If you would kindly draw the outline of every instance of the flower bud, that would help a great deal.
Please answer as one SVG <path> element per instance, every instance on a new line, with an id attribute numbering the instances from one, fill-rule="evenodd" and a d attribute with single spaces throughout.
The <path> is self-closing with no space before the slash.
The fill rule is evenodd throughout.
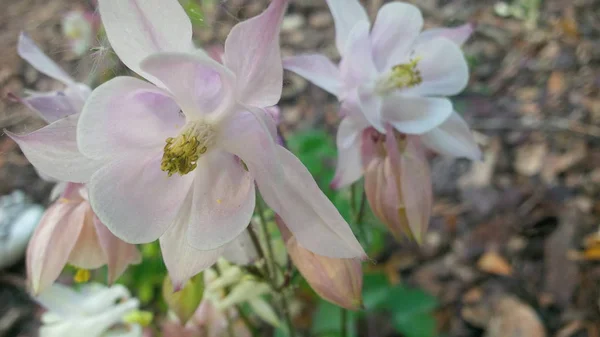
<path id="1" fill-rule="evenodd" d="M 417 137 L 401 135 L 396 131 L 389 128 L 385 136 L 372 129 L 365 131 L 365 146 L 362 152 L 369 154 L 365 163 L 365 193 L 371 208 L 376 216 L 383 222 L 398 241 L 404 236 L 421 243 L 428 227 L 431 210 L 432 200 L 431 184 L 429 167 L 422 148 Z"/>
<path id="2" fill-rule="evenodd" d="M 166 303 L 179 319 L 182 325 L 185 325 L 188 320 L 194 315 L 194 313 L 199 306 L 202 300 L 204 292 L 204 277 L 202 273 L 200 273 L 191 278 L 180 291 L 174 291 L 173 285 L 169 276 L 166 276 L 163 283 L 162 293 Z"/>
<path id="3" fill-rule="evenodd" d="M 352 310 L 356 310 L 362 308 L 362 287 L 363 277 L 361 261 L 357 259 L 346 259 L 332 258 L 318 255 L 300 246 L 281 218 L 276 215 L 276 221 L 281 232 L 290 256 L 295 265 L 316 293 L 324 299 L 337 305 Z"/>

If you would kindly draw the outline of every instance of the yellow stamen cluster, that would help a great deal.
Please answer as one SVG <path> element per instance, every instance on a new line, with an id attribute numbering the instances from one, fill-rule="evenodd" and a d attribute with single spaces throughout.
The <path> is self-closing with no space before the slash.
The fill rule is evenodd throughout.
<path id="1" fill-rule="evenodd" d="M 207 152 L 212 135 L 212 129 L 205 125 L 190 127 L 177 137 L 171 137 L 167 138 L 161 163 L 161 170 L 167 172 L 169 177 L 176 173 L 184 175 L 194 170 L 197 166 L 197 162 L 201 155 Z"/>
<path id="2" fill-rule="evenodd" d="M 409 63 L 399 64 L 393 67 L 388 75 L 379 82 L 376 90 L 382 94 L 386 94 L 395 89 L 410 88 L 422 83 L 422 76 L 417 66 L 420 58 L 414 58 L 409 61 Z"/>
<path id="3" fill-rule="evenodd" d="M 85 269 L 78 268 L 74 276 L 73 280 L 77 283 L 84 283 L 89 281 L 91 277 L 91 274 L 89 270 Z"/>
<path id="4" fill-rule="evenodd" d="M 422 82 L 422 78 L 420 72 L 417 68 L 417 65 L 419 61 L 419 58 L 415 58 L 406 64 L 400 64 L 393 67 L 392 70 L 391 80 L 396 88 L 404 88 L 416 86 Z"/>

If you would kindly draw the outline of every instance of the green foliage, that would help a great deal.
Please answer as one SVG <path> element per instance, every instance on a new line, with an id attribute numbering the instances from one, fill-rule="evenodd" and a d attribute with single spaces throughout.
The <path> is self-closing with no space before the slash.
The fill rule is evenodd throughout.
<path id="1" fill-rule="evenodd" d="M 336 337 L 341 336 L 342 308 L 323 300 L 320 300 L 317 306 L 317 308 L 313 316 L 312 327 L 311 331 L 313 335 L 324 337 Z M 357 333 L 356 328 L 357 324 L 357 313 L 346 310 L 346 333 L 345 337 L 356 337 Z"/>
<path id="2" fill-rule="evenodd" d="M 140 299 L 141 303 L 147 305 L 155 303 L 159 303 L 161 307 L 165 307 L 161 294 L 163 281 L 164 277 L 167 273 L 166 268 L 162 259 L 159 243 L 154 241 L 154 243 L 146 244 L 139 246 L 143 257 L 142 262 L 137 265 L 133 265 L 129 267 L 127 272 L 117 282 L 123 284 L 134 293 L 134 296 Z"/>
<path id="3" fill-rule="evenodd" d="M 364 278 L 364 285 L 363 294 L 365 306 L 369 311 L 382 312 L 390 313 L 392 319 L 391 322 L 395 329 L 406 337 L 434 337 L 436 333 L 436 322 L 432 312 L 438 305 L 436 298 L 420 290 L 403 286 L 398 286 L 390 285 L 384 274 L 366 274 Z"/>
<path id="4" fill-rule="evenodd" d="M 198 4 L 197 0 L 182 0 L 181 3 L 191 21 L 193 25 L 204 25 L 204 12 L 202 9 L 202 5 Z"/>

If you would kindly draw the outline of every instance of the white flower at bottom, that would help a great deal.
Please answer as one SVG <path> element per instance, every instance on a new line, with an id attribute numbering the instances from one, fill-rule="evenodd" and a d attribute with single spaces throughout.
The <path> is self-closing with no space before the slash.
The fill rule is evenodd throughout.
<path id="1" fill-rule="evenodd" d="M 42 326 L 39 332 L 39 337 L 79 337 L 83 336 L 90 337 L 142 337 L 142 328 L 138 324 L 126 324 L 123 319 L 128 314 L 138 309 L 140 303 L 137 299 L 131 298 L 128 290 L 119 284 L 108 288 L 98 284 L 89 284 L 78 292 L 61 284 L 55 284 L 35 298 L 35 299 L 48 310 L 42 317 Z"/>

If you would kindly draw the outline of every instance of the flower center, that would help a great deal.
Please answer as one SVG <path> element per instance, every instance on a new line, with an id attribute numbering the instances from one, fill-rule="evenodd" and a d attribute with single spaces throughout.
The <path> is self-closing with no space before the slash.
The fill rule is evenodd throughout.
<path id="1" fill-rule="evenodd" d="M 176 173 L 184 175 L 194 170 L 197 166 L 197 162 L 201 155 L 207 152 L 209 147 L 213 144 L 215 133 L 211 125 L 201 122 L 190 122 L 185 126 L 183 131 L 175 138 L 171 137 L 167 138 L 161 163 L 161 170 L 167 172 L 169 177 Z"/>
<path id="2" fill-rule="evenodd" d="M 376 91 L 381 94 L 386 94 L 395 89 L 400 89 L 413 87 L 422 83 L 422 79 L 421 74 L 417 67 L 420 58 L 417 57 L 412 59 L 407 63 L 395 65 L 391 70 L 388 75 L 379 80 L 376 86 Z"/>

